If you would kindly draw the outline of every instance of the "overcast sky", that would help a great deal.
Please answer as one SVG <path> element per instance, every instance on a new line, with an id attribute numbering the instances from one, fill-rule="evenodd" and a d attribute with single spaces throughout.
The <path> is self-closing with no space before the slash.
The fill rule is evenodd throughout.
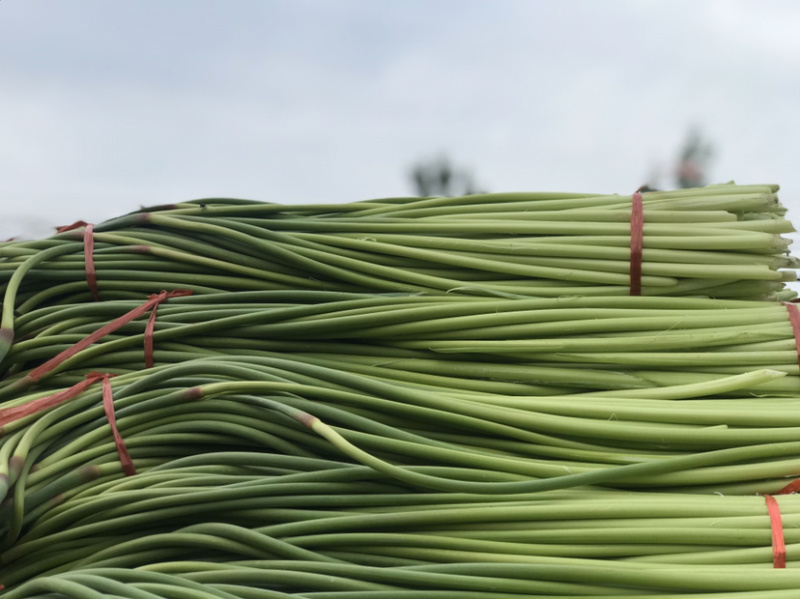
<path id="1" fill-rule="evenodd" d="M 663 187 L 674 187 L 671 170 L 688 130 L 695 125 L 714 146 L 709 182 L 779 183 L 793 222 L 800 222 L 800 2 L 789 0 L 314 0 L 0 0 L 0 237 L 49 234 L 49 228 L 79 219 L 96 222 L 148 205 L 213 196 L 241 197 L 282 203 L 351 201 L 413 193 L 407 172 L 418 161 L 445 155 L 474 174 L 477 184 L 488 190 L 545 190 L 628 194 L 659 170 Z"/>

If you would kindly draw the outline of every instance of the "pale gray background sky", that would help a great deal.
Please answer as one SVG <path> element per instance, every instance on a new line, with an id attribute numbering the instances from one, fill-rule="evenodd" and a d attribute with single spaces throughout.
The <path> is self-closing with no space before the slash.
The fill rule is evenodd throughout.
<path id="1" fill-rule="evenodd" d="M 339 202 L 413 193 L 406 174 L 415 161 L 444 154 L 473 171 L 479 184 L 489 190 L 541 190 L 630 193 L 660 167 L 665 188 L 673 184 L 669 171 L 689 127 L 697 125 L 717 149 L 709 173 L 710 182 L 779 183 L 793 222 L 800 223 L 800 2 L 785 0 L 87 0 L 0 0 L 0 237 L 49 234 L 50 227 L 80 219 L 97 222 L 146 205 L 220 195 L 280 202 Z"/>

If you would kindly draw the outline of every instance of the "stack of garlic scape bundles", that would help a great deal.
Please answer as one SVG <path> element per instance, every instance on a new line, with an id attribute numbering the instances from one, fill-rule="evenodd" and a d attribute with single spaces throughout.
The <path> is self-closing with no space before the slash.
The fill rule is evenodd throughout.
<path id="1" fill-rule="evenodd" d="M 800 487 L 800 315 L 789 286 L 798 262 L 788 254 L 790 226 L 773 186 L 728 185 L 627 195 L 504 193 L 447 198 L 394 198 L 339 204 L 294 205 L 214 198 L 140 210 L 100 224 L 76 223 L 45 239 L 0 243 L 0 497 L 0 598 L 99 598 L 508 599 L 526 597 L 694 597 L 742 599 L 795 597 L 800 587 L 800 501 L 793 492 Z"/>

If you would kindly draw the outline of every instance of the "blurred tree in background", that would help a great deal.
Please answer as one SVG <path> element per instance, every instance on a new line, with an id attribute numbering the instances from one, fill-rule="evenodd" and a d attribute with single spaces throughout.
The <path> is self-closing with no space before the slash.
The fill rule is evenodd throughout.
<path id="1" fill-rule="evenodd" d="M 448 196 L 452 197 L 485 192 L 478 189 L 470 172 L 466 169 L 454 167 L 445 155 L 436 159 L 420 162 L 410 171 L 410 179 L 416 195 L 424 197 L 433 196 Z"/>
<path id="2" fill-rule="evenodd" d="M 708 182 L 708 170 L 714 150 L 713 145 L 704 138 L 699 129 L 695 127 L 689 130 L 674 160 L 670 160 L 666 168 L 656 164 L 652 165 L 642 190 L 652 190 L 663 189 L 662 180 L 666 172 L 668 178 L 673 179 L 675 188 L 681 189 L 705 186 Z M 666 182 L 666 188 L 670 187 L 670 182 Z"/>
<path id="3" fill-rule="evenodd" d="M 707 171 L 708 165 L 713 154 L 713 146 L 705 140 L 697 129 L 691 129 L 681 150 L 675 172 L 675 179 L 678 188 L 702 187 L 706 184 Z"/>
<path id="4" fill-rule="evenodd" d="M 438 196 L 454 197 L 487 192 L 477 186 L 472 174 L 468 169 L 454 166 L 447 156 L 440 157 L 418 162 L 409 172 L 409 179 L 416 195 L 423 197 Z M 684 142 L 678 153 L 677 158 L 667 170 L 674 178 L 674 186 L 680 189 L 705 186 L 707 182 L 709 166 L 714 153 L 713 145 L 705 139 L 699 128 L 693 127 L 688 132 Z M 659 183 L 663 171 L 657 167 L 652 169 L 646 184 L 641 188 L 645 190 L 654 190 L 661 187 Z"/>

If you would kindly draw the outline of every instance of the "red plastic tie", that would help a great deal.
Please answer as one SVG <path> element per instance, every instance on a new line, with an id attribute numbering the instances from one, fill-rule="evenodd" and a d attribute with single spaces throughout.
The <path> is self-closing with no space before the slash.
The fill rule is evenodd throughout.
<path id="1" fill-rule="evenodd" d="M 158 305 L 163 302 L 169 297 L 178 297 L 191 295 L 191 290 L 176 290 L 171 292 L 163 291 L 156 295 L 149 296 L 149 299 L 157 299 L 156 303 L 154 304 L 145 328 L 144 337 L 144 352 L 145 368 L 152 368 L 154 365 L 154 347 L 153 336 Z"/>
<path id="2" fill-rule="evenodd" d="M 79 220 L 71 224 L 59 227 L 56 228 L 57 233 L 61 233 L 87 226 L 88 225 L 87 221 Z"/>
<path id="3" fill-rule="evenodd" d="M 776 494 L 780 495 L 791 494 L 797 493 L 800 489 L 800 479 L 796 479 L 784 487 Z"/>
<path id="4" fill-rule="evenodd" d="M 164 291 L 158 294 L 148 296 L 148 300 L 124 315 L 105 325 L 95 331 L 30 372 L 26 377 L 34 381 L 38 380 L 70 358 L 87 347 L 142 315 L 170 297 L 174 297 L 192 295 L 190 290 L 175 290 L 170 292 Z"/>
<path id="5" fill-rule="evenodd" d="M 764 495 L 764 497 L 770 520 L 772 545 L 773 559 L 773 568 L 786 568 L 786 551 L 784 539 L 781 514 L 778 503 L 772 495 Z"/>
<path id="6" fill-rule="evenodd" d="M 38 413 L 60 404 L 78 395 L 94 383 L 101 379 L 103 375 L 96 373 L 90 373 L 84 380 L 69 388 L 48 396 L 31 401 L 19 406 L 10 407 L 0 410 L 0 427 L 27 416 Z"/>
<path id="7" fill-rule="evenodd" d="M 126 476 L 136 475 L 136 470 L 123 438 L 119 432 L 116 421 L 113 393 L 112 387 L 110 381 L 111 374 L 106 373 L 101 375 L 102 379 L 102 395 L 104 411 L 112 430 L 116 447 L 123 470 Z"/>
<path id="8" fill-rule="evenodd" d="M 630 296 L 641 296 L 642 286 L 641 278 L 642 274 L 643 229 L 643 210 L 642 193 L 637 190 L 632 197 L 631 221 L 630 226 L 631 235 L 630 246 L 631 250 L 630 255 Z"/>
<path id="9" fill-rule="evenodd" d="M 93 225 L 82 220 L 78 220 L 71 224 L 57 228 L 57 234 L 84 227 L 83 237 L 84 251 L 85 271 L 87 283 L 90 289 L 92 296 L 95 301 L 100 301 L 97 283 L 96 272 L 93 260 L 94 239 L 93 238 Z"/>
<path id="10" fill-rule="evenodd" d="M 798 364 L 800 364 L 800 310 L 795 303 L 785 302 L 784 304 L 787 309 L 792 327 L 795 340 L 795 345 L 798 356 Z"/>
<path id="11" fill-rule="evenodd" d="M 86 279 L 95 302 L 100 300 L 95 269 L 93 259 L 94 240 L 93 237 L 93 224 L 87 224 L 84 230 L 83 238 L 84 246 L 84 254 Z"/>
<path id="12" fill-rule="evenodd" d="M 157 305 L 153 307 L 153 308 L 148 319 L 145 329 L 144 336 L 144 359 L 146 368 L 152 368 L 154 365 L 154 347 L 153 336 L 155 324 L 155 320 L 157 311 Z"/>

